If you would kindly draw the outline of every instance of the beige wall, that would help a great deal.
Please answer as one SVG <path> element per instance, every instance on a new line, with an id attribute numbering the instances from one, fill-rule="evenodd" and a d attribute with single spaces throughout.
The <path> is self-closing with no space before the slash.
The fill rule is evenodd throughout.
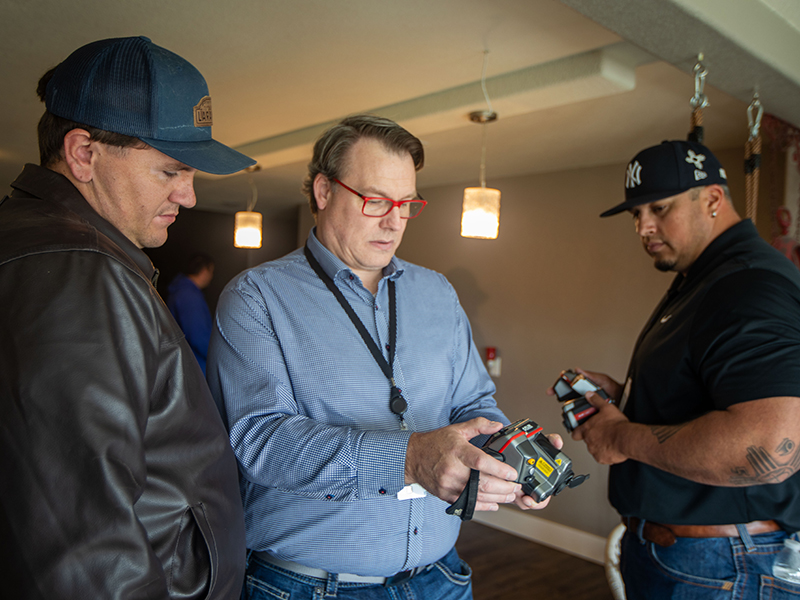
<path id="1" fill-rule="evenodd" d="M 398 256 L 443 273 L 455 287 L 472 324 L 475 342 L 481 352 L 487 346 L 496 346 L 502 361 L 502 374 L 497 380 L 497 401 L 510 419 L 530 417 L 548 430 L 565 434 L 556 400 L 544 393 L 563 369 L 577 366 L 606 372 L 619 379 L 624 379 L 630 354 L 638 332 L 674 276 L 656 271 L 636 238 L 628 213 L 601 220 L 598 213 L 622 201 L 624 165 L 488 181 L 502 191 L 500 236 L 497 240 L 473 240 L 459 237 L 462 184 L 420 190 L 429 203 L 420 218 L 410 222 Z M 576 472 L 592 474 L 582 486 L 564 492 L 537 516 L 605 537 L 619 520 L 606 498 L 607 467 L 597 465 L 581 443 L 565 437 L 565 452 L 572 458 Z M 718 154 L 731 175 L 734 198 L 742 199 L 741 149 Z"/>

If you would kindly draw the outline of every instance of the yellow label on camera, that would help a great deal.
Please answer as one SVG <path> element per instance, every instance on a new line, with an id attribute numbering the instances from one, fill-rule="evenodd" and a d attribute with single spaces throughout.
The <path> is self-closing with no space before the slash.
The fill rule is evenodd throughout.
<path id="1" fill-rule="evenodd" d="M 536 463 L 536 468 L 541 472 L 547 477 L 549 477 L 553 471 L 553 467 L 546 461 L 540 457 Z"/>

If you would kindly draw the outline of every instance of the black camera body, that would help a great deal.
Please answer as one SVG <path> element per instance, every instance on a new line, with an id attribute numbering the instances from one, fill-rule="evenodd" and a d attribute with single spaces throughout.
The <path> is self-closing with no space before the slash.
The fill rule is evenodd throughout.
<path id="1" fill-rule="evenodd" d="M 505 427 L 491 436 L 483 446 L 483 450 L 493 457 L 517 469 L 517 482 L 521 483 L 523 492 L 540 502 L 552 495 L 557 495 L 566 487 L 575 487 L 584 481 L 589 475 L 574 475 L 571 459 L 555 447 L 542 432 L 542 427 L 530 419 L 522 419 Z"/>
<path id="2" fill-rule="evenodd" d="M 598 385 L 582 374 L 578 374 L 571 370 L 564 370 L 553 386 L 558 399 L 562 404 L 563 422 L 566 429 L 570 433 L 597 412 L 597 408 L 591 405 L 585 398 L 586 393 L 594 392 L 607 401 L 608 395 Z"/>

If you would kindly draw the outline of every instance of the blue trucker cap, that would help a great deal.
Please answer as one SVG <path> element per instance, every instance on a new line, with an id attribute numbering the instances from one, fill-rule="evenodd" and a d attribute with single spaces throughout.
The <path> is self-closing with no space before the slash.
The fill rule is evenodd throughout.
<path id="1" fill-rule="evenodd" d="M 92 127 L 137 138 L 163 153 L 197 170 L 214 174 L 230 174 L 255 164 L 254 160 L 212 139 L 212 119 L 211 100 L 205 80 L 198 70 L 183 58 L 153 43 L 145 36 L 100 40 L 79 48 L 57 66 L 47 86 L 45 102 L 47 110 L 57 116 Z"/>
<path id="2" fill-rule="evenodd" d="M 714 184 L 727 185 L 727 176 L 719 161 L 708 148 L 697 142 L 679 141 L 667 141 L 639 152 L 627 166 L 625 188 L 625 201 L 618 205 L 604 212 L 599 216 L 604 217 L 613 215 L 639 205 L 652 202 L 682 193 L 692 188 Z"/>

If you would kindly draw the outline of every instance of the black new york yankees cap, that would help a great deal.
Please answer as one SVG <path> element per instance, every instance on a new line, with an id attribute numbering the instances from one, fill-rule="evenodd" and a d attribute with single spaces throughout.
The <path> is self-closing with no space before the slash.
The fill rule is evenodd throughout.
<path id="1" fill-rule="evenodd" d="M 613 215 L 639 205 L 648 203 L 682 193 L 691 188 L 716 184 L 727 185 L 726 173 L 717 159 L 708 148 L 698 143 L 678 140 L 667 141 L 639 152 L 627 166 L 625 184 L 625 201 L 618 205 L 604 212 L 599 216 L 604 217 Z"/>

